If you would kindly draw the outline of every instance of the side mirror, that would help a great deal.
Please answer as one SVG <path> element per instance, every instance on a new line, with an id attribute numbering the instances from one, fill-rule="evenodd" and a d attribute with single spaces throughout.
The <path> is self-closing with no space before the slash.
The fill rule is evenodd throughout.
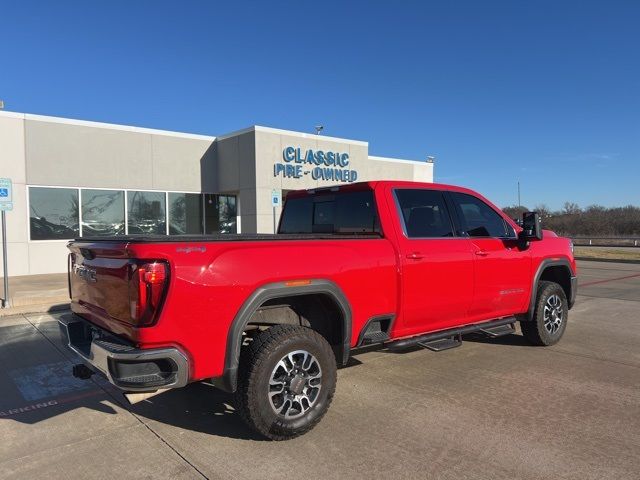
<path id="1" fill-rule="evenodd" d="M 524 212 L 522 218 L 522 225 L 523 229 L 520 233 L 519 238 L 524 241 L 542 240 L 543 236 L 541 225 L 541 220 L 540 216 L 538 212 Z"/>

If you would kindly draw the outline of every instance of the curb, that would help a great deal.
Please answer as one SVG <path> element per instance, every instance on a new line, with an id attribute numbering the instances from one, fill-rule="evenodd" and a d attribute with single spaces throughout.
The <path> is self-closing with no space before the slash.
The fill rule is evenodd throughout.
<path id="1" fill-rule="evenodd" d="M 44 303 L 42 304 L 26 305 L 6 308 L 0 309 L 0 318 L 21 314 L 42 313 L 52 313 L 64 311 L 69 309 L 69 303 Z"/>
<path id="2" fill-rule="evenodd" d="M 619 263 L 636 264 L 640 264 L 640 260 L 624 259 L 619 259 L 599 258 L 579 257 L 575 257 L 575 260 L 586 261 L 602 262 L 609 263 Z"/>

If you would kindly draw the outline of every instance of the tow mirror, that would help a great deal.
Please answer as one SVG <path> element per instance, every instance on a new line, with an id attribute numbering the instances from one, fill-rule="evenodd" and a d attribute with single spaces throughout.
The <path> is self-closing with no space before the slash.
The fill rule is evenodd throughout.
<path id="1" fill-rule="evenodd" d="M 519 238 L 524 241 L 542 240 L 543 234 L 541 226 L 541 220 L 540 216 L 538 212 L 524 212 L 522 216 L 522 225 L 523 229 L 520 233 Z"/>

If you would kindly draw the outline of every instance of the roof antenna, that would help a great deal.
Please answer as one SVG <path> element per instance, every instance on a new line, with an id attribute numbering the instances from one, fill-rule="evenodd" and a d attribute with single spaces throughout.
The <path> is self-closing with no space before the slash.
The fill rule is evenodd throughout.
<path id="1" fill-rule="evenodd" d="M 320 135 L 321 131 L 325 128 L 324 127 L 323 125 L 317 125 L 315 126 L 316 134 L 319 135 Z"/>

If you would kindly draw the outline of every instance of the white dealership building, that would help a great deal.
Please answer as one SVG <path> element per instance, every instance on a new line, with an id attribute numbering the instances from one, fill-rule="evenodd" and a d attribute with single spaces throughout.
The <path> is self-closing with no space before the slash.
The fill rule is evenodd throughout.
<path id="1" fill-rule="evenodd" d="M 433 182 L 433 162 L 370 156 L 368 142 L 255 126 L 220 136 L 209 136 L 10 112 L 0 111 L 0 178 L 11 178 L 13 189 L 13 210 L 6 212 L 9 276 L 62 272 L 67 270 L 66 242 L 72 238 L 101 235 L 242 233 L 271 233 L 280 213 L 280 207 L 272 208 L 273 197 L 284 197 L 288 191 L 381 179 Z"/>

